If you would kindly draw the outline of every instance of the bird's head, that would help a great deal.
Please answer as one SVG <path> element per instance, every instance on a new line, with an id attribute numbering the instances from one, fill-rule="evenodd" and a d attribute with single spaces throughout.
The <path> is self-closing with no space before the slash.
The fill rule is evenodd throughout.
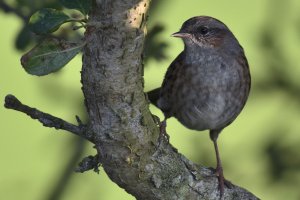
<path id="1" fill-rule="evenodd" d="M 182 28 L 177 32 L 172 34 L 172 36 L 182 38 L 185 44 L 186 48 L 190 47 L 213 48 L 225 47 L 230 48 L 230 46 L 238 43 L 234 36 L 224 23 L 218 20 L 211 17 L 205 16 L 198 16 L 189 19 L 183 23 Z"/>

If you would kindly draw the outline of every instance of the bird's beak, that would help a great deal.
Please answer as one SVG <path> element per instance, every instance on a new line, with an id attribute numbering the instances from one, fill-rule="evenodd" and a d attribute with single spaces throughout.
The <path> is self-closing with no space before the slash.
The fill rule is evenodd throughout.
<path id="1" fill-rule="evenodd" d="M 186 38 L 190 36 L 190 34 L 189 33 L 179 32 L 181 31 L 174 33 L 170 36 L 182 38 Z"/>

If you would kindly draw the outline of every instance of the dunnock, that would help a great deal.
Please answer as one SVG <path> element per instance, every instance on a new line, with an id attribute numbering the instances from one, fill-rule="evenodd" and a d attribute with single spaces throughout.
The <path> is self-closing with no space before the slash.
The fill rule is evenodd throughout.
<path id="1" fill-rule="evenodd" d="M 165 131 L 166 119 L 173 116 L 179 120 L 187 128 L 201 131 L 204 130 L 210 130 L 210 137 L 213 142 L 216 154 L 217 163 L 216 172 L 219 182 L 220 195 L 223 196 L 224 190 L 224 180 L 223 171 L 217 144 L 217 139 L 220 132 L 236 118 L 244 106 L 248 97 L 251 79 L 248 64 L 243 49 L 233 34 L 224 23 L 218 20 L 207 16 L 199 16 L 188 19 L 182 26 L 179 32 L 172 34 L 172 36 L 182 38 L 184 43 L 184 49 L 171 64 L 168 69 L 161 87 L 149 92 L 148 96 L 151 102 L 158 106 L 164 114 L 165 118 L 161 125 L 163 133 Z"/>

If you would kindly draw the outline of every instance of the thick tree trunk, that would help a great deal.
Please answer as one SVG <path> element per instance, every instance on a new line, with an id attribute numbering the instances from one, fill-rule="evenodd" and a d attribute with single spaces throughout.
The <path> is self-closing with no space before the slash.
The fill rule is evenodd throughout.
<path id="1" fill-rule="evenodd" d="M 85 34 L 87 42 L 83 55 L 82 82 L 86 105 L 90 121 L 88 126 L 97 150 L 100 161 L 105 171 L 114 182 L 139 199 L 219 199 L 219 195 L 217 178 L 212 174 L 211 170 L 197 166 L 177 152 L 171 145 L 164 141 L 158 146 L 159 129 L 148 108 L 148 102 L 143 90 L 143 73 L 142 54 L 145 35 L 145 21 L 150 0 L 98 0 L 94 6 L 90 16 L 89 26 Z M 225 189 L 224 199 L 258 199 L 250 193 L 234 185 L 231 189 Z"/>

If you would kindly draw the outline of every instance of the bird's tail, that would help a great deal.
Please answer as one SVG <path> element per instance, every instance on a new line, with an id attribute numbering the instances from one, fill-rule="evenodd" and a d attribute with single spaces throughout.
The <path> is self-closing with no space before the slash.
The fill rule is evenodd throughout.
<path id="1" fill-rule="evenodd" d="M 160 89 L 162 88 L 157 88 L 148 92 L 147 93 L 148 98 L 151 103 L 156 106 L 157 106 L 157 102 L 159 98 L 160 93 Z"/>

